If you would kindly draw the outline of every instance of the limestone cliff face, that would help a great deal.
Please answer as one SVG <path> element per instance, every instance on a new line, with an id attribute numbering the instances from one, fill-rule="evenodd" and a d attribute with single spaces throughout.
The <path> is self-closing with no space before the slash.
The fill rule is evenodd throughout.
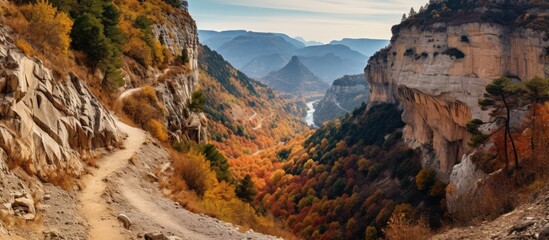
<path id="1" fill-rule="evenodd" d="M 0 211 L 27 219 L 34 219 L 35 212 L 33 196 L 40 199 L 43 194 L 41 183 L 33 175 L 44 181 L 54 181 L 67 175 L 77 177 L 84 173 L 84 166 L 82 159 L 87 157 L 95 149 L 113 146 L 124 137 L 112 116 L 92 94 L 85 83 L 73 74 L 61 79 L 55 79 L 49 69 L 44 66 L 40 60 L 26 56 L 14 45 L 10 30 L 5 28 L 0 28 L 0 190 Z"/>
<path id="2" fill-rule="evenodd" d="M 178 14 L 168 14 L 164 23 L 155 25 L 153 31 L 159 41 L 169 49 L 174 56 L 181 56 L 184 50 L 188 57 L 188 62 L 183 69 L 173 70 L 166 73 L 167 78 L 156 85 L 157 94 L 168 111 L 166 126 L 176 140 L 190 140 L 198 142 L 207 142 L 207 120 L 204 114 L 191 112 L 186 106 L 187 102 L 191 99 L 192 93 L 198 90 L 199 82 L 198 56 L 199 52 L 198 34 L 196 24 L 190 15 L 185 11 L 178 11 Z"/>
<path id="3" fill-rule="evenodd" d="M 98 148 L 111 146 L 121 139 L 122 135 L 118 129 L 113 118 L 109 113 L 91 93 L 85 83 L 76 76 L 72 74 L 64 79 L 54 79 L 50 70 L 43 65 L 40 60 L 29 58 L 16 48 L 6 29 L 0 29 L 0 149 L 6 153 L 9 159 L 20 162 L 20 166 L 43 179 L 55 177 L 60 174 L 80 175 L 83 171 L 81 159 L 88 151 Z"/>
<path id="4" fill-rule="evenodd" d="M 326 94 L 322 100 L 320 100 L 315 108 L 314 117 L 314 121 L 317 126 L 321 126 L 324 122 L 336 119 L 343 116 L 348 113 L 352 112 L 357 107 L 366 102 L 369 95 L 369 90 L 365 83 L 363 75 L 356 75 L 352 76 L 345 76 L 334 81 L 330 89 L 327 90 Z"/>
<path id="5" fill-rule="evenodd" d="M 472 22 L 463 24 L 448 24 L 444 22 L 437 22 L 428 26 L 413 25 L 402 29 L 393 37 L 391 45 L 371 58 L 365 70 L 367 81 L 371 89 L 370 102 L 400 102 L 404 108 L 403 121 L 407 124 L 403 135 L 411 144 L 424 149 L 425 157 L 424 164 L 435 166 L 444 177 L 448 177 L 453 167 L 467 150 L 468 135 L 465 126 L 471 118 L 489 119 L 488 113 L 481 111 L 477 103 L 484 92 L 484 87 L 495 78 L 502 76 L 510 76 L 523 80 L 531 79 L 536 76 L 549 77 L 549 62 L 546 56 L 549 43 L 545 33 L 526 28 L 489 23 Z"/>

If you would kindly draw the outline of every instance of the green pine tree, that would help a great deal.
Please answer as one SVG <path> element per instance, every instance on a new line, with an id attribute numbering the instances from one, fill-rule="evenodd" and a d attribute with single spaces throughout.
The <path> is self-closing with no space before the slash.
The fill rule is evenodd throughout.
<path id="1" fill-rule="evenodd" d="M 257 191 L 253 182 L 250 175 L 248 173 L 240 182 L 236 188 L 235 191 L 236 195 L 245 202 L 252 203 L 255 198 L 256 194 L 257 196 Z"/>

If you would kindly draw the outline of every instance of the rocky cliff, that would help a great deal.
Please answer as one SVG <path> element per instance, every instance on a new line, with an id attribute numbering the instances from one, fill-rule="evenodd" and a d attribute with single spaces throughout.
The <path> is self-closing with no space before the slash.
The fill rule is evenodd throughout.
<path id="1" fill-rule="evenodd" d="M 472 118 L 489 119 L 488 113 L 480 110 L 477 102 L 484 92 L 484 87 L 496 77 L 507 76 L 520 80 L 526 80 L 538 76 L 549 77 L 549 60 L 547 56 L 549 45 L 546 28 L 540 27 L 547 23 L 548 9 L 546 5 L 529 5 L 514 1 L 508 4 L 504 4 L 493 1 L 479 1 L 474 3 L 451 5 L 433 3 L 424 11 L 407 19 L 393 28 L 393 36 L 390 46 L 375 54 L 370 60 L 365 70 L 367 81 L 371 89 L 370 102 L 400 102 L 404 111 L 402 117 L 406 124 L 404 136 L 412 146 L 421 147 L 424 151 L 424 165 L 435 167 L 446 180 L 455 165 L 468 150 L 467 143 L 469 136 L 464 125 Z"/>
<path id="2" fill-rule="evenodd" d="M 188 13 L 183 11 L 178 11 L 178 14 L 169 14 L 165 16 L 167 21 L 161 24 L 156 24 L 153 30 L 155 35 L 163 45 L 165 45 L 174 56 L 181 56 L 185 51 L 188 57 L 188 61 L 183 68 L 171 68 L 161 74 L 156 75 L 156 88 L 158 96 L 168 111 L 167 118 L 165 124 L 170 132 L 178 141 L 185 140 L 190 140 L 198 142 L 207 142 L 207 120 L 204 114 L 191 112 L 187 106 L 187 102 L 191 99 L 192 93 L 198 90 L 199 80 L 199 72 L 198 63 L 199 47 L 196 23 Z M 165 79 L 158 81 L 163 74 Z"/>
<path id="3" fill-rule="evenodd" d="M 369 90 L 365 83 L 364 75 L 358 75 L 348 76 L 348 75 L 334 81 L 330 89 L 327 90 L 326 94 L 322 100 L 320 100 L 315 108 L 314 117 L 314 122 L 317 126 L 321 126 L 324 122 L 336 119 L 343 116 L 348 113 L 352 112 L 357 107 L 366 102 L 369 95 Z"/>
<path id="4" fill-rule="evenodd" d="M 72 73 L 62 79 L 54 78 L 51 71 L 38 59 L 28 57 L 15 47 L 10 30 L 2 27 L 0 33 L 0 182 L 2 190 L 0 199 L 9 213 L 19 213 L 27 219 L 34 218 L 34 209 L 31 195 L 40 196 L 33 190 L 39 190 L 39 183 L 31 178 L 25 178 L 27 174 L 36 176 L 44 182 L 57 181 L 67 176 L 78 177 L 84 173 L 83 159 L 89 157 L 91 152 L 96 149 L 115 145 L 123 136 L 113 117 L 92 94 L 85 83 Z"/>

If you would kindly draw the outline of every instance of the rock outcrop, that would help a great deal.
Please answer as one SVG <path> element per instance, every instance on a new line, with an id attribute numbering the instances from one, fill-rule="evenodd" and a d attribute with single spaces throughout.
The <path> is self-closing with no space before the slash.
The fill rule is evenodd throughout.
<path id="1" fill-rule="evenodd" d="M 412 18 L 393 28 L 393 38 L 390 46 L 377 53 L 370 59 L 365 71 L 367 80 L 371 89 L 370 102 L 400 102 L 404 110 L 402 117 L 405 124 L 404 137 L 412 146 L 421 147 L 424 151 L 424 165 L 433 166 L 438 170 L 443 179 L 447 180 L 454 166 L 468 150 L 467 144 L 469 136 L 466 130 L 466 124 L 471 118 L 488 119 L 489 115 L 478 107 L 478 100 L 485 91 L 485 86 L 494 79 L 501 76 L 508 76 L 521 80 L 531 79 L 536 76 L 549 77 L 549 60 L 547 56 L 549 43 L 546 32 L 513 23 L 498 23 L 494 21 L 480 20 L 496 9 L 499 4 L 490 2 L 482 7 L 478 6 L 472 10 L 467 10 L 469 15 L 460 17 L 461 21 L 442 20 L 420 21 Z M 546 16 L 549 12 L 545 9 L 532 8 L 528 11 L 539 16 Z M 425 12 L 416 18 L 421 18 L 430 13 Z M 455 14 L 464 14 L 461 9 Z"/>
<path id="2" fill-rule="evenodd" d="M 369 92 L 365 82 L 364 75 L 357 75 L 349 76 L 347 75 L 334 81 L 330 89 L 328 89 L 323 99 L 319 101 L 315 108 L 314 117 L 314 125 L 321 126 L 324 122 L 336 119 L 345 115 L 346 114 L 352 112 L 357 107 L 368 100 Z"/>
<path id="3" fill-rule="evenodd" d="M 167 14 L 165 23 L 154 25 L 153 32 L 160 42 L 169 49 L 174 56 L 180 56 L 186 52 L 189 61 L 183 65 L 181 69 L 176 68 L 170 69 L 165 73 L 163 73 L 165 79 L 156 83 L 157 94 L 168 111 L 167 118 L 165 124 L 170 132 L 176 140 L 180 141 L 189 140 L 197 142 L 207 142 L 207 120 L 204 114 L 191 112 L 187 106 L 187 102 L 192 98 L 192 93 L 198 90 L 199 78 L 198 58 L 199 50 L 198 36 L 196 23 L 188 13 L 183 11 L 176 14 Z"/>
<path id="4" fill-rule="evenodd" d="M 119 130 L 113 117 L 92 94 L 85 83 L 72 73 L 62 79 L 55 79 L 51 71 L 38 59 L 28 57 L 14 45 L 11 30 L 4 27 L 0 29 L 0 190 L 0 212 L 31 220 L 35 218 L 37 210 L 33 198 L 41 199 L 44 195 L 42 184 L 38 179 L 48 182 L 60 182 L 68 176 L 77 177 L 84 173 L 83 159 L 90 157 L 93 151 L 99 148 L 110 148 L 118 143 L 123 137 L 123 133 Z"/>
<path id="5" fill-rule="evenodd" d="M 75 176 L 79 176 L 83 171 L 83 165 L 81 159 L 86 156 L 89 151 L 99 148 L 112 146 L 123 137 L 111 115 L 92 94 L 84 82 L 72 73 L 64 79 L 54 79 L 51 71 L 44 66 L 40 60 L 29 58 L 14 46 L 8 30 L 4 28 L 0 30 L 0 82 L 6 84 L 0 84 L 0 150 L 6 153 L 4 161 L 9 165 L 15 165 L 24 169 L 27 173 L 37 176 L 42 179 L 53 179 L 65 174 Z"/>

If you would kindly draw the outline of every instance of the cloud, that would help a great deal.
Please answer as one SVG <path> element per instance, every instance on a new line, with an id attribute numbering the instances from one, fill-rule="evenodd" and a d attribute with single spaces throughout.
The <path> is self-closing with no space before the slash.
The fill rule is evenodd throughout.
<path id="1" fill-rule="evenodd" d="M 347 37 L 358 38 L 380 38 L 389 39 L 391 35 L 391 26 L 400 22 L 402 14 L 408 12 L 411 6 L 417 9 L 429 0 L 229 0 L 194 0 L 190 2 L 191 14 L 196 18 L 199 29 L 226 30 L 243 29 L 252 31 L 273 32 L 280 32 L 295 36 L 300 36 L 310 40 L 330 41 Z"/>
<path id="2" fill-rule="evenodd" d="M 391 1 L 369 0 L 308 0 L 233 0 L 229 2 L 222 0 L 215 0 L 221 3 L 239 6 L 276 9 L 283 10 L 299 11 L 317 13 L 340 14 L 374 14 L 378 15 L 395 14 L 401 14 L 405 11 L 409 10 L 411 4 L 424 3 L 427 1 L 421 0 L 395 0 Z"/>

